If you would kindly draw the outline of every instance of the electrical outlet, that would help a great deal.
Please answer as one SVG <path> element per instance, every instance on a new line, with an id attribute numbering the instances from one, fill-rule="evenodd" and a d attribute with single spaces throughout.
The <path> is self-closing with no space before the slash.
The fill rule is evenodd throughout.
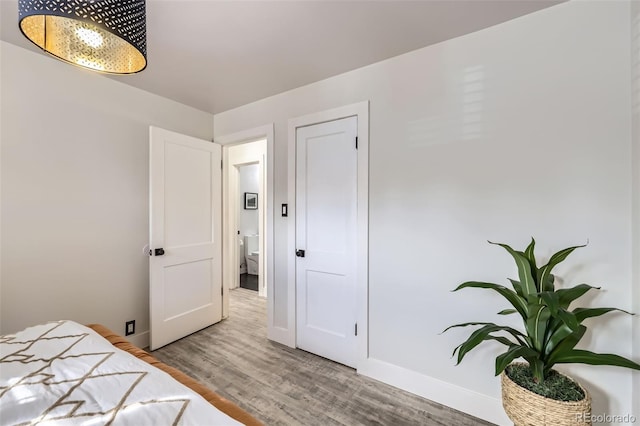
<path id="1" fill-rule="evenodd" d="M 135 320 L 130 320 L 132 321 L 127 321 L 125 324 L 125 336 L 135 334 Z"/>

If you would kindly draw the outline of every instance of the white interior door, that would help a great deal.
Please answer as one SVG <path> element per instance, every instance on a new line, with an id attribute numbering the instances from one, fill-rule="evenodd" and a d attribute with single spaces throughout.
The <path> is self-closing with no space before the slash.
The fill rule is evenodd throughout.
<path id="1" fill-rule="evenodd" d="M 343 119 L 296 129 L 296 262 L 296 337 L 297 347 L 355 368 L 356 352 L 356 324 L 357 196 L 357 117 Z"/>
<path id="2" fill-rule="evenodd" d="M 221 251 L 221 146 L 213 143 L 157 128 L 150 127 L 150 248 L 152 252 L 150 259 L 150 349 L 154 350 L 198 330 L 220 321 L 222 316 Z"/>

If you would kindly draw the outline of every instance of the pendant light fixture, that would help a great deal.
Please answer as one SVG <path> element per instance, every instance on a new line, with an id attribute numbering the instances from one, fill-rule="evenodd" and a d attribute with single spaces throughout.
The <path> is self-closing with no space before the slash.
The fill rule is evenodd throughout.
<path id="1" fill-rule="evenodd" d="M 19 27 L 23 34 L 32 42 L 48 53 L 64 61 L 96 71 L 117 74 L 129 74 L 141 71 L 147 66 L 146 51 L 146 29 L 145 0 L 19 0 Z"/>

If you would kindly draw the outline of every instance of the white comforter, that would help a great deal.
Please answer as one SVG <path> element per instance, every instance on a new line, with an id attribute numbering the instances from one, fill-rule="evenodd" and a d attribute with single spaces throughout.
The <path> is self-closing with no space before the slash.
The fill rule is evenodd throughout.
<path id="1" fill-rule="evenodd" d="M 241 424 L 215 408 L 200 396 L 175 380 L 162 371 L 113 346 L 91 329 L 70 321 L 62 321 L 28 328 L 14 335 L 0 336 L 0 425 L 28 424 L 51 425 L 129 425 L 133 426 L 192 425 L 237 425 Z"/>

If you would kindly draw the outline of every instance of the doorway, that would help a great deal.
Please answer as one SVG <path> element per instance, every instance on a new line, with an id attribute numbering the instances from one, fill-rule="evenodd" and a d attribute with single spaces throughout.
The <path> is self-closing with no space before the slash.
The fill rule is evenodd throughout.
<path id="1" fill-rule="evenodd" d="M 258 296 L 267 298 L 268 313 L 267 318 L 267 338 L 272 330 L 273 307 L 273 202 L 272 198 L 273 186 L 273 125 L 268 125 L 228 135 L 216 137 L 215 142 L 222 144 L 223 206 L 223 319 L 229 316 L 229 291 L 240 286 L 240 272 L 248 271 L 245 252 L 245 236 L 258 236 L 258 249 L 249 254 L 254 262 L 251 273 L 257 265 L 257 273 L 258 285 Z M 258 190 L 240 190 L 240 175 L 243 169 L 252 167 L 258 176 Z M 257 232 L 253 229 L 242 229 L 240 212 L 250 213 L 258 216 L 258 225 Z M 245 211 L 245 192 L 247 192 L 247 198 Z"/>
<path id="2" fill-rule="evenodd" d="M 237 169 L 237 186 L 236 190 L 238 206 L 236 219 L 239 250 L 237 254 L 236 263 L 238 267 L 239 281 L 239 287 L 258 292 L 264 285 L 265 281 L 260 274 L 260 269 L 265 270 L 260 264 L 260 249 L 262 245 L 260 239 L 261 233 L 261 217 L 263 213 L 261 203 L 265 193 L 261 188 L 263 180 L 262 175 L 262 162 L 248 164 L 243 164 L 239 166 L 231 165 Z"/>
<path id="3" fill-rule="evenodd" d="M 266 177 L 265 173 L 266 139 L 243 143 L 225 147 L 225 155 L 227 167 L 223 167 L 223 174 L 226 178 L 225 188 L 227 193 L 224 202 L 230 221 L 223 225 L 230 240 L 228 244 L 230 248 L 228 252 L 230 271 L 229 290 L 244 286 L 255 287 L 261 297 L 267 297 L 267 281 L 265 277 L 264 257 L 265 249 L 265 200 L 267 192 L 265 188 Z"/>
<path id="4" fill-rule="evenodd" d="M 150 186 L 150 217 L 151 227 L 149 248 L 152 257 L 150 261 L 150 277 L 151 335 L 157 330 L 158 339 L 152 339 L 151 348 L 156 348 L 227 317 L 229 313 L 229 291 L 232 281 L 239 281 L 236 259 L 238 252 L 237 225 L 234 220 L 237 203 L 230 203 L 229 170 L 238 172 L 236 167 L 229 167 L 229 148 L 260 141 L 262 151 L 258 157 L 234 160 L 236 165 L 255 163 L 261 164 L 261 186 L 264 196 L 255 199 L 262 214 L 260 221 L 261 247 L 259 273 L 263 278 L 263 297 L 267 296 L 267 337 L 275 341 L 278 335 L 274 331 L 273 291 L 268 291 L 273 282 L 274 267 L 273 262 L 273 166 L 274 129 L 272 124 L 217 138 L 215 141 L 204 141 L 156 128 L 150 127 L 150 163 L 151 167 Z M 186 229 L 197 244 L 212 240 L 213 248 L 205 253 L 205 258 L 217 262 L 210 267 L 201 267 L 202 275 L 210 274 L 212 278 L 199 280 L 202 292 L 190 291 L 185 293 L 177 287 L 168 305 L 153 295 L 165 295 L 162 287 L 175 282 L 179 284 L 182 280 L 172 275 L 168 281 L 159 271 L 166 270 L 176 251 L 171 238 L 166 239 L 164 221 L 165 168 L 167 150 L 159 146 L 155 150 L 154 139 L 159 143 L 171 142 L 170 160 L 170 180 L 172 199 L 169 219 L 176 218 L 181 220 L 170 230 Z M 199 314 L 203 307 L 211 307 L 216 312 L 205 314 L 207 323 L 196 327 L 191 323 L 180 324 L 168 333 L 153 324 L 167 324 L 166 318 L 192 318 L 187 315 L 175 315 L 180 313 Z M 194 196 L 194 187 L 200 190 L 195 201 L 185 201 L 187 196 Z M 196 152 L 210 150 L 216 151 L 196 158 L 192 158 Z M 201 216 L 205 213 L 215 216 L 205 220 Z M 198 214 L 194 223 L 193 217 L 194 205 Z M 186 261 L 190 266 L 203 263 Z M 193 149 L 174 149 L 182 145 Z M 208 200 L 212 202 L 208 205 L 200 205 Z M 195 183 L 188 179 L 198 177 Z M 205 296 L 201 297 L 196 295 L 204 292 Z M 185 173 L 174 173 L 175 169 Z M 234 191 L 233 197 L 240 199 Z M 195 244 L 187 244 L 191 249 Z"/>

